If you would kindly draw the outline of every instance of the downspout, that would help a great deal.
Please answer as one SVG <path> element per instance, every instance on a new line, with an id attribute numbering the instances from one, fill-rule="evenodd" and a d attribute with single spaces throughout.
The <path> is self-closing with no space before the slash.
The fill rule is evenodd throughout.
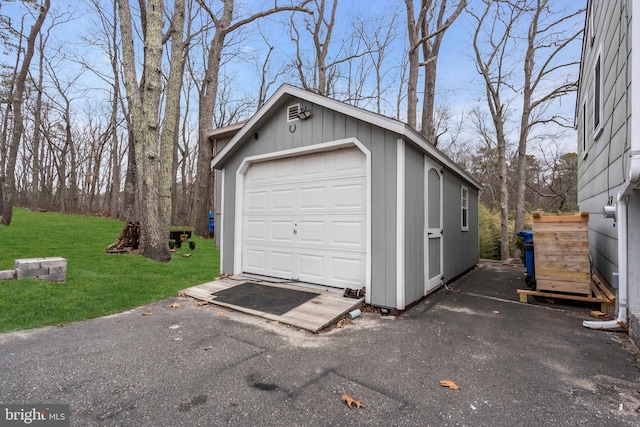
<path id="1" fill-rule="evenodd" d="M 593 329 L 616 330 L 628 328 L 627 298 L 629 285 L 628 274 L 628 253 L 627 240 L 628 232 L 627 209 L 627 198 L 636 187 L 640 180 L 640 149 L 637 138 L 632 145 L 630 174 L 622 190 L 618 193 L 616 214 L 617 218 L 618 242 L 617 246 L 618 256 L 619 285 L 617 298 L 618 300 L 618 312 L 615 320 L 607 321 L 584 321 L 582 326 Z"/>
<path id="2" fill-rule="evenodd" d="M 607 321 L 584 321 L 582 326 L 594 329 L 612 330 L 627 329 L 628 324 L 627 298 L 629 290 L 628 257 L 628 242 L 627 199 L 637 187 L 640 180 L 640 126 L 634 124 L 633 113 L 640 115 L 640 78 L 635 85 L 632 80 L 631 89 L 631 120 L 627 117 L 630 127 L 630 166 L 628 178 L 623 185 L 617 196 L 617 210 L 616 208 L 618 242 L 617 246 L 618 258 L 619 285 L 617 298 L 618 302 L 618 312 L 615 320 Z M 639 20 L 632 20 L 631 27 L 632 46 L 636 46 L 631 53 L 631 71 L 640 70 L 640 35 Z M 628 69 L 626 75 L 630 74 Z"/>

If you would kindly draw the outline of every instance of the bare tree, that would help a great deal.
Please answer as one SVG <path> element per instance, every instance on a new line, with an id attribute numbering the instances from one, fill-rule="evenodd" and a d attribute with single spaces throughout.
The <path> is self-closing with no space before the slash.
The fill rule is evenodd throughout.
<path id="1" fill-rule="evenodd" d="M 355 35 L 363 43 L 364 47 L 363 53 L 365 56 L 359 67 L 363 73 L 367 70 L 372 70 L 373 74 L 374 93 L 369 97 L 374 100 L 376 113 L 383 114 L 383 103 L 386 102 L 387 95 L 393 88 L 397 86 L 397 82 L 394 78 L 390 80 L 386 77 L 392 72 L 392 68 L 386 66 L 388 55 L 391 47 L 398 37 L 396 30 L 396 22 L 398 18 L 397 12 L 393 12 L 387 22 L 372 19 L 366 21 L 356 16 L 353 24 Z M 379 18 L 384 19 L 386 15 Z M 356 98 L 354 95 L 350 98 Z"/>
<path id="2" fill-rule="evenodd" d="M 136 69 L 132 19 L 130 6 L 128 0 L 118 0 L 123 56 L 124 81 L 131 116 L 130 129 L 134 143 L 136 167 L 136 201 L 138 216 L 140 223 L 140 250 L 143 255 L 159 261 L 167 261 L 171 259 L 167 240 L 170 218 L 166 218 L 167 209 L 159 204 L 171 201 L 160 200 L 161 194 L 166 194 L 159 173 L 165 170 L 166 152 L 172 149 L 161 146 L 160 133 L 160 111 L 163 39 L 162 25 L 164 9 L 163 0 L 149 0 L 146 5 L 140 1 L 141 21 L 145 48 L 142 84 L 139 86 Z"/>
<path id="3" fill-rule="evenodd" d="M 235 0 L 224 0 L 222 9 L 215 13 L 204 0 L 197 0 L 198 4 L 214 23 L 215 29 L 206 54 L 206 62 L 203 81 L 199 95 L 199 136 L 197 162 L 197 172 L 194 197 L 195 225 L 195 233 L 202 236 L 208 236 L 209 225 L 207 212 L 214 208 L 212 204 L 214 181 L 214 175 L 211 170 L 210 163 L 213 156 L 213 146 L 208 142 L 207 134 L 213 123 L 218 95 L 220 76 L 220 70 L 226 38 L 235 31 L 261 18 L 284 11 L 307 11 L 303 7 L 312 0 L 303 0 L 289 6 L 278 6 L 277 1 L 272 8 L 238 19 L 234 15 Z"/>
<path id="4" fill-rule="evenodd" d="M 172 20 L 168 35 L 171 39 L 170 68 L 166 86 L 166 97 L 164 111 L 164 118 L 160 140 L 159 203 L 160 217 L 163 222 L 161 226 L 165 231 L 169 229 L 174 216 L 172 199 L 173 189 L 176 184 L 176 167 L 174 163 L 177 150 L 179 136 L 181 95 L 185 64 L 185 51 L 188 41 L 183 39 L 185 22 L 185 0 L 175 0 Z"/>
<path id="5" fill-rule="evenodd" d="M 109 172 L 110 178 L 106 196 L 106 201 L 111 218 L 118 218 L 122 216 L 129 221 L 135 220 L 135 204 L 132 197 L 126 197 L 128 204 L 123 201 L 120 196 L 122 168 L 122 156 L 127 150 L 122 147 L 119 129 L 122 119 L 120 106 L 122 101 L 121 84 L 119 41 L 117 27 L 117 2 L 113 2 L 109 12 L 101 5 L 100 0 L 90 0 L 90 4 L 97 19 L 95 32 L 86 36 L 86 43 L 91 46 L 100 48 L 109 59 L 109 72 L 89 63 L 83 58 L 78 59 L 81 64 L 110 86 L 109 113 L 110 140 L 111 144 L 109 154 L 111 167 Z M 129 179 L 133 178 L 134 174 L 129 174 Z"/>
<path id="6" fill-rule="evenodd" d="M 431 144 L 438 145 L 435 137 L 434 114 L 437 61 L 440 47 L 445 33 L 462 12 L 467 4 L 466 0 L 458 1 L 456 5 L 449 7 L 446 0 L 421 0 L 420 7 L 417 12 L 413 0 L 405 0 L 409 43 L 409 70 L 407 106 L 408 124 L 417 130 L 418 76 L 420 67 L 424 67 L 424 87 L 422 93 L 422 124 L 420 132 Z M 420 50 L 422 50 L 423 61 L 420 63 Z M 449 10 L 449 15 L 445 16 Z"/>
<path id="7" fill-rule="evenodd" d="M 22 63 L 16 76 L 14 89 L 11 95 L 11 106 L 13 114 L 13 124 L 11 140 L 6 161 L 5 175 L 0 178 L 0 184 L 2 188 L 2 216 L 0 223 L 6 225 L 10 225 L 12 218 L 16 187 L 15 174 L 15 165 L 22 136 L 24 127 L 23 120 L 22 105 L 26 81 L 30 65 L 35 52 L 35 45 L 36 39 L 45 20 L 50 7 L 50 0 L 44 0 L 44 2 L 39 8 L 39 12 L 26 40 L 27 45 Z"/>
<path id="8" fill-rule="evenodd" d="M 578 42 L 583 30 L 581 17 L 586 9 L 575 7 L 571 10 L 558 10 L 559 5 L 550 0 L 532 0 L 526 5 L 510 5 L 510 7 L 524 7 L 526 12 L 521 15 L 528 18 L 527 46 L 523 63 L 522 110 L 521 114 L 517 161 L 516 210 L 514 229 L 514 238 L 523 227 L 525 200 L 527 142 L 532 129 L 540 124 L 555 123 L 567 127 L 569 119 L 556 113 L 548 114 L 546 107 L 551 103 L 577 90 L 577 74 L 570 73 L 579 65 L 579 58 L 567 58 L 563 54 L 572 43 Z M 514 244 L 514 257 L 517 249 Z"/>
<path id="9" fill-rule="evenodd" d="M 306 31 L 311 37 L 314 54 L 310 64 L 306 64 L 308 59 L 303 56 L 303 47 L 301 43 L 301 36 L 294 19 L 295 14 L 291 16 L 290 25 L 290 35 L 295 44 L 296 50 L 295 67 L 303 88 L 326 96 L 330 96 L 338 74 L 337 69 L 338 61 L 342 62 L 342 60 L 328 62 L 328 56 L 336 20 L 336 13 L 338 5 L 338 0 L 331 0 L 328 9 L 326 0 L 313 0 L 315 12 L 310 18 L 305 18 L 304 24 Z M 309 77 L 307 68 L 311 68 Z"/>
<path id="10" fill-rule="evenodd" d="M 510 99 L 501 92 L 509 89 L 508 79 L 510 70 L 506 62 L 510 46 L 510 36 L 514 28 L 517 16 L 522 12 L 515 8 L 511 8 L 501 2 L 496 2 L 492 0 L 483 0 L 484 6 L 480 13 L 470 10 L 469 12 L 475 22 L 475 30 L 473 36 L 473 45 L 477 70 L 485 84 L 486 101 L 491 117 L 498 155 L 498 167 L 500 195 L 500 217 L 501 259 L 506 260 L 509 256 L 509 209 L 507 163 L 507 143 L 505 125 L 508 103 L 503 98 Z"/>

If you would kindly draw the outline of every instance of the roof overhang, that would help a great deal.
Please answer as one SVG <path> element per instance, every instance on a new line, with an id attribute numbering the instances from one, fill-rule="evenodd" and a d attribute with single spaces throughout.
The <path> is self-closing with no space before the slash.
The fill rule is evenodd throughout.
<path id="1" fill-rule="evenodd" d="M 209 140 L 216 139 L 226 139 L 232 137 L 248 122 L 244 121 L 230 125 L 224 127 L 211 130 L 206 133 L 206 135 Z"/>

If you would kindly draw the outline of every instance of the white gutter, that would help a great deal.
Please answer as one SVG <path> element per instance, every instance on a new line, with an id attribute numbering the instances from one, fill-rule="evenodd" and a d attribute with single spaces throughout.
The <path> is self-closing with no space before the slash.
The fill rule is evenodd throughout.
<path id="1" fill-rule="evenodd" d="M 616 319 L 611 321 L 584 321 L 582 326 L 594 329 L 615 330 L 628 328 L 627 298 L 629 290 L 628 255 L 628 242 L 627 199 L 638 186 L 640 179 L 640 126 L 634 124 L 633 114 L 640 115 L 640 78 L 634 83 L 632 79 L 631 88 L 631 120 L 627 117 L 630 127 L 630 142 L 631 146 L 630 157 L 630 167 L 628 179 L 624 183 L 617 196 L 617 202 L 618 258 L 619 283 L 617 299 L 618 303 L 618 311 Z M 640 70 L 640 21 L 632 18 L 631 31 L 631 46 L 637 47 L 631 50 L 631 63 L 630 70 Z M 626 71 L 629 76 L 629 67 Z"/>

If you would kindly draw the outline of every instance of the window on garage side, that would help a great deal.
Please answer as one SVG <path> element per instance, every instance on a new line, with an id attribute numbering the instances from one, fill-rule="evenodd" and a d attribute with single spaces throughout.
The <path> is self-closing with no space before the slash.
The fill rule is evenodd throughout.
<path id="1" fill-rule="evenodd" d="M 469 231 L 468 220 L 468 190 L 466 186 L 461 186 L 461 231 Z"/>

